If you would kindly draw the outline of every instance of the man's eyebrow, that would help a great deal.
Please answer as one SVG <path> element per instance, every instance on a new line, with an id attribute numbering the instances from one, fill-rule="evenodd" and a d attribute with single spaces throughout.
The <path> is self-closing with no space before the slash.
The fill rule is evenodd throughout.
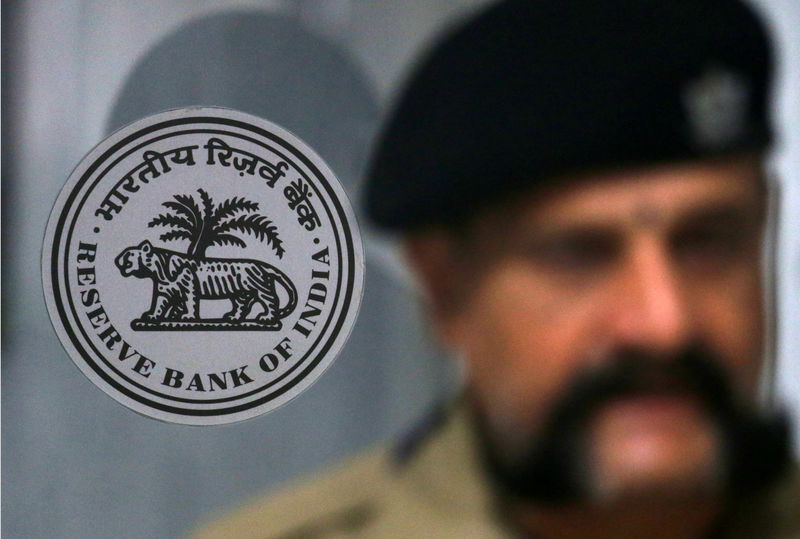
<path id="1" fill-rule="evenodd" d="M 578 221 L 549 226 L 531 232 L 527 234 L 524 241 L 530 247 L 542 246 L 554 241 L 588 241 L 595 240 L 600 242 L 621 241 L 622 233 L 618 222 L 614 220 L 603 220 L 595 222 Z"/>
<path id="2" fill-rule="evenodd" d="M 731 200 L 727 201 L 710 203 L 699 207 L 693 208 L 678 216 L 675 225 L 682 226 L 697 224 L 734 224 L 751 223 L 759 220 L 763 215 L 763 210 L 760 205 L 751 203 L 747 201 L 736 201 Z"/>
<path id="3" fill-rule="evenodd" d="M 646 224 L 635 217 L 637 224 L 651 225 L 660 220 L 668 228 L 683 228 L 689 226 L 719 224 L 723 223 L 732 225 L 751 224 L 760 220 L 763 215 L 763 209 L 760 205 L 740 200 L 725 200 L 709 202 L 686 210 L 670 217 L 660 216 L 649 216 Z M 527 242 L 545 241 L 562 237 L 592 236 L 601 237 L 614 237 L 620 235 L 620 228 L 631 223 L 630 217 L 614 215 L 605 215 L 585 219 L 581 217 L 562 221 L 540 223 L 537 228 L 525 234 Z"/>

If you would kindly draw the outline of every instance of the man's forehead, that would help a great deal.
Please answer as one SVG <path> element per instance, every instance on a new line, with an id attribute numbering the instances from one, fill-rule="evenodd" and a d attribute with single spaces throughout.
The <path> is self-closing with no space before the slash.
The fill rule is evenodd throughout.
<path id="1" fill-rule="evenodd" d="M 760 161 L 754 157 L 741 157 L 733 160 L 667 164 L 640 168 L 581 174 L 563 178 L 550 189 L 520 194 L 510 208 L 498 208 L 493 212 L 498 216 L 505 215 L 505 219 L 488 219 L 496 222 L 510 219 L 522 225 L 541 231 L 584 221 L 596 221 L 622 223 L 650 226 L 671 221 L 706 210 L 711 211 L 723 206 L 748 207 L 759 208 L 763 188 Z"/>

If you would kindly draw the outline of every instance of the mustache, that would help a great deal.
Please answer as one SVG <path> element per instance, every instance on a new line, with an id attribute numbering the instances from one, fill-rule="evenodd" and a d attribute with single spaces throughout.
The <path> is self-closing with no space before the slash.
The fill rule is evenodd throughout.
<path id="1" fill-rule="evenodd" d="M 719 430 L 721 437 L 725 488 L 732 493 L 756 490 L 779 478 L 790 462 L 790 446 L 788 422 L 783 414 L 764 415 L 736 397 L 718 356 L 702 345 L 694 344 L 669 357 L 641 350 L 620 350 L 606 360 L 579 373 L 552 407 L 541 429 L 531 442 L 527 452 L 510 462 L 503 457 L 488 433 L 487 425 L 478 412 L 478 433 L 482 443 L 486 468 L 501 492 L 513 497 L 550 505 L 586 499 L 590 494 L 587 479 L 588 430 L 590 421 L 603 406 L 615 400 L 642 395 L 666 394 L 686 396 L 694 399 Z"/>
<path id="2" fill-rule="evenodd" d="M 629 349 L 618 352 L 608 359 L 582 371 L 576 376 L 555 405 L 544 430 L 560 428 L 565 422 L 571 423 L 588 421 L 595 410 L 613 400 L 641 395 L 670 394 L 695 397 L 712 416 L 717 416 L 734 407 L 739 406 L 718 357 L 703 346 L 693 345 L 670 357 L 665 357 L 641 350 Z"/>

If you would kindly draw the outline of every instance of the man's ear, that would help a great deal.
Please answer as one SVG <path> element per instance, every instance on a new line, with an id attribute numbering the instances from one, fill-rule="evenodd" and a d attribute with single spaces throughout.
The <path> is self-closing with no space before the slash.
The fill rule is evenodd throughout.
<path id="1" fill-rule="evenodd" d="M 453 238 L 444 231 L 427 231 L 407 238 L 404 244 L 405 255 L 411 270 L 417 279 L 427 302 L 434 327 L 438 336 L 444 340 L 446 344 L 452 344 L 453 331 L 460 305 L 465 300 L 463 290 L 463 269 L 459 265 Z"/>

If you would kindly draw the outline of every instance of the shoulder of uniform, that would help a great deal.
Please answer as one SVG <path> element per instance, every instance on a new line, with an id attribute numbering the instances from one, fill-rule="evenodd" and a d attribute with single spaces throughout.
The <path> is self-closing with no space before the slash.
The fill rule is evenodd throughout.
<path id="1" fill-rule="evenodd" d="M 800 470 L 795 464 L 774 487 L 765 491 L 754 493 L 747 497 L 735 507 L 735 513 L 729 525 L 731 537 L 760 537 L 774 539 L 793 538 L 800 537 Z"/>
<path id="2" fill-rule="evenodd" d="M 779 486 L 769 497 L 768 503 L 769 509 L 769 517 L 772 522 L 772 526 L 777 530 L 776 536 L 783 537 L 798 537 L 800 533 L 800 469 L 794 465 Z"/>
<path id="3" fill-rule="evenodd" d="M 366 526 L 376 517 L 380 507 L 380 494 L 390 476 L 388 453 L 384 448 L 377 448 L 334 467 L 332 471 L 291 484 L 262 496 L 197 530 L 191 537 L 198 539 L 253 537 L 276 538 L 302 537 L 313 538 L 357 530 Z"/>

